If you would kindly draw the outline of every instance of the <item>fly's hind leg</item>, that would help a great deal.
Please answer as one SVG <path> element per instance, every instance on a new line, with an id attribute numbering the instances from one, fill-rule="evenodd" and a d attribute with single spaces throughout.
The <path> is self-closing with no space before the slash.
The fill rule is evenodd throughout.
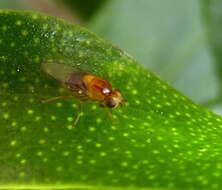
<path id="1" fill-rule="evenodd" d="M 58 100 L 62 100 L 70 98 L 73 98 L 73 96 L 61 96 L 57 97 L 54 97 L 46 99 L 44 99 L 40 102 L 45 103 Z"/>

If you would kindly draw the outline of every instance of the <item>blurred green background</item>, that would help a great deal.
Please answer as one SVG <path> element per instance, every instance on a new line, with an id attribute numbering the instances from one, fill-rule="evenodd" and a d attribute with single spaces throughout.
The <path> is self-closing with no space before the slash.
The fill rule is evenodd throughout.
<path id="1" fill-rule="evenodd" d="M 222 115 L 221 79 L 215 59 L 209 44 L 207 24 L 207 18 L 204 12 L 204 8 L 203 1 L 183 0 L 109 0 L 35 0 L 0 0 L 0 8 L 5 9 L 30 9 L 42 11 L 61 17 L 71 22 L 85 26 L 94 31 L 98 34 L 126 51 L 146 67 L 158 74 L 163 80 L 167 81 L 178 90 L 200 104 L 209 108 L 215 112 Z"/>

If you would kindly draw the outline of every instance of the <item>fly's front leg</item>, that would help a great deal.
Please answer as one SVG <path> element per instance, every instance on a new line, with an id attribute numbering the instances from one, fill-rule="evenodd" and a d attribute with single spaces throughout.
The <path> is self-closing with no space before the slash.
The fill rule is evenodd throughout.
<path id="1" fill-rule="evenodd" d="M 114 120 L 115 122 L 116 118 L 114 118 L 112 114 L 108 108 L 104 108 L 104 109 L 108 116 L 113 122 Z"/>
<path id="2" fill-rule="evenodd" d="M 83 108 L 82 104 L 84 103 L 80 101 L 78 104 L 78 113 L 76 117 L 74 122 L 73 123 L 73 127 L 76 127 L 78 122 L 80 120 L 80 116 L 81 118 L 83 111 L 82 113 Z"/>

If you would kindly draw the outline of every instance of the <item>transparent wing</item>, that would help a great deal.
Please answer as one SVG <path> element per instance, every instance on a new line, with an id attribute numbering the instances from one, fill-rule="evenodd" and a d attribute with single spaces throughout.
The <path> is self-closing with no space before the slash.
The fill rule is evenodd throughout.
<path id="1" fill-rule="evenodd" d="M 42 64 L 42 67 L 45 72 L 57 80 L 60 81 L 63 87 L 69 90 L 73 93 L 73 96 L 81 100 L 81 101 L 85 101 L 89 99 L 88 98 L 86 91 L 87 90 L 85 85 L 83 81 L 82 80 L 82 75 L 84 75 L 84 73 L 75 71 L 76 70 L 72 67 L 68 65 L 63 64 L 54 62 L 47 62 Z"/>
<path id="2" fill-rule="evenodd" d="M 64 83 L 72 72 L 75 72 L 73 67 L 72 67 L 68 65 L 63 64 L 54 62 L 48 62 L 50 63 L 45 62 L 47 63 L 42 63 L 42 67 L 44 71 L 57 80 L 58 80 Z"/>

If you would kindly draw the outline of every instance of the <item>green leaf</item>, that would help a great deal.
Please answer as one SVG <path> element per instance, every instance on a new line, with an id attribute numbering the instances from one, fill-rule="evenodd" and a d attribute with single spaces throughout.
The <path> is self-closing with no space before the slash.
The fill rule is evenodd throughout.
<path id="1" fill-rule="evenodd" d="M 204 108 L 194 103 L 162 81 L 151 72 L 141 66 L 130 56 L 83 28 L 65 22 L 56 18 L 35 12 L 2 10 L 0 14 L 0 130 L 1 137 L 0 155 L 0 188 L 19 188 L 54 189 L 58 188 L 89 189 L 151 189 L 155 188 L 168 189 L 221 189 L 221 149 L 222 119 Z M 105 111 L 94 102 L 84 102 L 83 114 L 76 128 L 72 128 L 73 119 L 78 112 L 76 99 L 46 103 L 42 103 L 41 99 L 67 94 L 60 83 L 43 71 L 42 64 L 48 62 L 57 62 L 79 70 L 105 78 L 116 88 L 120 89 L 124 98 L 129 101 L 121 108 L 111 111 L 116 120 L 110 119 Z"/>

